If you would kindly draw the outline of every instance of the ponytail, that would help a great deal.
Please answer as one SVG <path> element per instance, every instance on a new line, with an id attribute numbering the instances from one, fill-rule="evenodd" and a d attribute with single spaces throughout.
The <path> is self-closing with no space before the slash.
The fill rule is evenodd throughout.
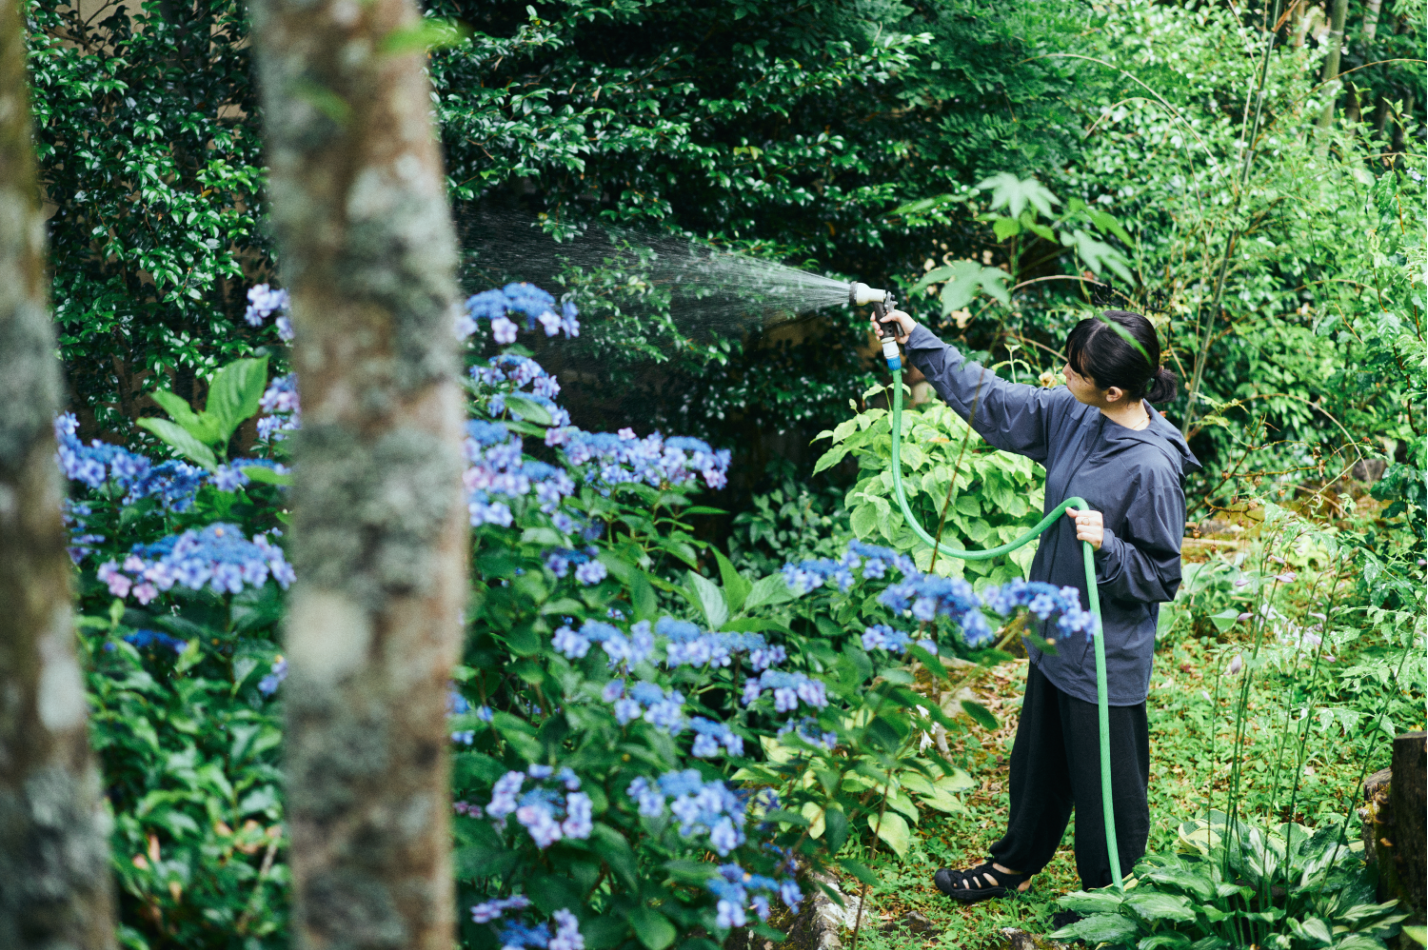
<path id="1" fill-rule="evenodd" d="M 1153 403 L 1163 403 L 1174 399 L 1177 391 L 1177 378 L 1173 371 L 1161 366 L 1156 368 L 1154 374 L 1148 382 L 1143 398 Z"/>

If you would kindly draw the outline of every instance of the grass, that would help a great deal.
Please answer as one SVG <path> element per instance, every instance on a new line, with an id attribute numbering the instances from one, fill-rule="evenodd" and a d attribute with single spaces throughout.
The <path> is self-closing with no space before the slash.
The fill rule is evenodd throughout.
<path id="1" fill-rule="evenodd" d="M 1037 934 L 1049 934 L 1057 896 L 1080 889 L 1072 848 L 1073 828 L 1069 828 L 1055 857 L 1023 896 L 963 906 L 937 893 L 931 881 L 937 867 L 966 867 L 981 863 L 1005 827 L 1008 805 L 1006 767 L 1024 687 L 1027 660 L 1018 658 L 987 669 L 968 684 L 970 696 L 996 713 L 1001 725 L 994 733 L 974 728 L 952 747 L 953 758 L 980 783 L 966 798 L 967 813 L 949 816 L 928 812 L 917 827 L 917 841 L 903 860 L 866 837 L 849 844 L 849 856 L 866 861 L 878 875 L 858 943 L 869 950 L 918 947 L 997 948 L 1007 945 L 1001 929 L 1014 928 Z M 1218 810 L 1226 806 L 1239 679 L 1223 672 L 1230 653 L 1247 652 L 1247 644 L 1185 636 L 1158 649 L 1148 702 L 1152 768 L 1150 782 L 1151 830 L 1148 851 L 1174 850 L 1179 823 L 1207 812 L 1210 793 Z M 1285 697 L 1294 695 L 1291 671 L 1262 668 L 1248 703 L 1243 747 L 1239 753 L 1242 813 L 1261 817 L 1275 801 L 1279 820 L 1291 819 L 1312 826 L 1343 819 L 1357 805 L 1366 756 L 1370 770 L 1387 766 L 1390 745 L 1350 716 L 1335 714 L 1314 721 L 1293 817 L 1285 813 L 1298 741 L 1284 742 L 1285 733 L 1303 724 L 1286 717 Z M 893 925 L 911 910 L 930 919 L 936 934 L 912 934 Z M 1401 696 L 1417 706 L 1417 720 L 1406 728 L 1422 728 L 1422 685 L 1400 688 Z M 1276 756 L 1288 756 L 1278 772 L 1277 790 L 1274 781 Z M 1359 821 L 1353 816 L 1348 831 L 1356 836 Z"/>

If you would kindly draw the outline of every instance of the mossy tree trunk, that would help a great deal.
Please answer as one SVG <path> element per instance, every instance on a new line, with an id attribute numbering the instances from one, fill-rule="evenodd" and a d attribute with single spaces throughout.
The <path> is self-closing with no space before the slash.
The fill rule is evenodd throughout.
<path id="1" fill-rule="evenodd" d="M 1338 77 L 1345 32 L 1345 24 L 1348 0 L 1332 0 L 1329 23 L 1330 29 L 1326 37 L 1328 49 L 1320 82 L 1329 83 Z M 1331 125 L 1337 93 L 1332 87 L 1327 90 L 1330 97 L 1322 112 L 1318 121 L 1318 128 L 1327 129 Z"/>
<path id="2" fill-rule="evenodd" d="M 286 763 L 296 946 L 449 950 L 454 941 L 445 716 L 450 671 L 458 652 L 465 587 L 466 515 L 460 480 L 463 413 L 457 378 L 455 243 L 417 32 L 421 19 L 411 0 L 255 0 L 252 7 L 272 211 L 283 283 L 291 291 L 302 430 L 295 436 L 292 553 L 299 580 L 292 590 L 287 626 Z"/>
<path id="3" fill-rule="evenodd" d="M 62 947 L 89 950 L 112 947 L 114 934 L 108 865 L 107 820 L 89 747 L 83 678 L 77 658 L 65 530 L 60 516 L 63 488 L 55 459 L 53 416 L 58 411 L 61 387 L 55 338 L 47 304 L 43 225 L 31 143 L 23 26 L 18 0 L 0 0 L 0 685 L 0 947 L 20 949 Z"/>

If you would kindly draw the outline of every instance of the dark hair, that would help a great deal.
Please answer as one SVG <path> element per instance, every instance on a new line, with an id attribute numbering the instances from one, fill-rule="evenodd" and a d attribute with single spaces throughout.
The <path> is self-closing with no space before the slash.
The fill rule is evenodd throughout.
<path id="1" fill-rule="evenodd" d="M 1175 398 L 1177 378 L 1171 371 L 1160 366 L 1161 348 L 1154 328 L 1143 315 L 1129 311 L 1107 310 L 1100 317 L 1083 319 L 1072 330 L 1067 339 L 1066 348 L 1068 362 L 1077 373 L 1092 380 L 1099 389 L 1120 388 L 1133 400 L 1147 399 L 1156 403 Z"/>

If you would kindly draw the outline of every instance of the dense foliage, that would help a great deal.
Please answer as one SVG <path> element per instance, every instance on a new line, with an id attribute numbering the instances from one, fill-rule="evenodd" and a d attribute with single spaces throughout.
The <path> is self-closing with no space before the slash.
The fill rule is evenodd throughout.
<path id="1" fill-rule="evenodd" d="M 1066 593 L 1020 581 L 976 594 L 966 582 L 926 575 L 893 549 L 854 544 L 838 559 L 809 559 L 751 578 L 689 534 L 690 494 L 725 481 L 730 457 L 695 439 L 579 430 L 555 400 L 561 385 L 514 344 L 471 366 L 472 412 L 465 448 L 475 570 L 466 649 L 451 696 L 458 873 L 471 914 L 463 937 L 469 946 L 614 947 L 632 940 L 662 950 L 682 935 L 723 934 L 802 901 L 808 867 L 829 863 L 850 835 L 876 835 L 901 854 L 923 809 L 956 811 L 968 776 L 943 759 L 912 755 L 932 729 L 965 729 L 919 693 L 908 660 L 945 679 L 941 655 L 964 655 L 991 636 L 986 611 L 1060 616 L 1065 635 L 1088 635 L 1091 620 Z M 232 933 L 256 946 L 283 939 L 286 873 L 275 757 L 281 742 L 277 702 L 286 668 L 274 636 L 292 571 L 282 552 L 285 434 L 301 424 L 290 376 L 267 381 L 267 358 L 237 360 L 215 373 L 203 411 L 167 391 L 153 394 L 173 418 L 145 422 L 181 459 L 158 462 L 113 444 L 80 441 L 72 415 L 57 422 L 61 465 L 77 492 L 68 512 L 80 569 L 96 737 L 117 822 L 114 860 L 124 894 L 125 939 L 133 946 L 218 946 Z M 540 325 L 548 335 L 580 332 L 577 312 L 525 284 L 473 296 L 459 333 L 506 340 Z M 287 337 L 284 294 L 256 288 L 248 313 L 264 334 Z M 262 409 L 263 459 L 228 459 L 223 451 L 235 428 Z M 867 878 L 863 865 L 840 858 L 846 871 Z"/>
<path id="2" fill-rule="evenodd" d="M 1079 604 L 1020 581 L 1031 547 L 1004 564 L 931 560 L 889 503 L 886 377 L 867 362 L 863 318 L 844 308 L 779 328 L 733 305 L 702 328 L 651 261 L 686 240 L 897 288 L 903 306 L 1003 376 L 1053 386 L 1064 332 L 1093 305 L 1143 308 L 1160 329 L 1182 393 L 1166 410 L 1208 466 L 1189 487 L 1193 518 L 1233 524 L 1187 565 L 1181 598 L 1161 612 L 1158 669 L 1197 685 L 1152 696 L 1160 737 L 1183 759 L 1185 791 L 1155 801 L 1187 838 L 1154 840 L 1133 893 L 1072 898 L 1084 937 L 1154 946 L 1379 946 L 1397 915 L 1369 898 L 1347 795 L 1396 729 L 1422 727 L 1426 436 L 1423 84 L 1421 68 L 1380 59 L 1421 55 L 1421 1 L 1385 0 L 1370 31 L 1366 2 L 1351 1 L 1340 120 L 1320 126 L 1335 87 L 1320 85 L 1326 28 L 1316 5 L 1275 23 L 1276 4 L 937 0 L 929 3 L 436 3 L 425 12 L 472 28 L 434 31 L 430 68 L 472 291 L 522 277 L 558 280 L 560 300 L 520 282 L 472 296 L 458 331 L 467 340 L 471 418 L 466 445 L 473 574 L 464 651 L 450 697 L 456 859 L 464 946 L 710 950 L 738 925 L 758 931 L 814 894 L 813 869 L 877 889 L 932 857 L 958 862 L 987 825 L 964 802 L 986 791 L 973 763 L 999 767 L 998 720 L 965 688 L 996 658 L 991 626 L 1028 606 L 1085 635 Z M 45 0 L 29 8 L 38 145 L 49 203 L 55 306 L 74 410 L 58 422 L 94 728 L 110 803 L 126 947 L 276 947 L 286 942 L 288 869 L 280 779 L 286 434 L 301 425 L 283 291 L 248 284 L 280 279 L 263 234 L 262 177 L 243 8 L 225 1 L 104 8 L 96 15 Z M 913 511 L 956 547 L 1004 542 L 1038 520 L 1043 473 L 1025 460 L 994 453 L 913 377 L 903 457 Z M 709 296 L 740 296 L 730 270 Z"/>
<path id="3" fill-rule="evenodd" d="M 89 8 L 46 0 L 29 7 L 35 139 L 45 198 L 55 209 L 49 223 L 55 316 L 76 412 L 89 432 L 122 432 L 150 407 L 143 397 L 158 382 L 200 402 L 203 377 L 251 345 L 251 332 L 241 320 L 248 279 L 267 269 L 268 245 L 261 228 L 264 181 L 248 52 L 246 10 L 230 0 L 190 3 L 162 2 Z"/>
<path id="4" fill-rule="evenodd" d="M 1276 10 L 1133 2 L 1099 5 L 942 0 L 929 4 L 550 5 L 433 3 L 427 12 L 471 27 L 464 39 L 442 31 L 430 65 L 473 286 L 557 275 L 552 243 L 512 258 L 489 252 L 512 238 L 512 215 L 563 238 L 612 224 L 638 245 L 668 231 L 837 274 L 913 289 L 926 270 L 992 266 L 1029 285 L 1008 296 L 996 282 L 985 289 L 999 305 L 944 308 L 973 350 L 1049 363 L 1080 292 L 1071 275 L 1112 275 L 1138 306 L 1160 299 L 1172 358 L 1196 397 L 1176 406 L 1212 479 L 1287 467 L 1310 476 L 1382 446 L 1406 463 L 1421 408 L 1403 402 L 1423 389 L 1411 346 L 1382 344 L 1417 323 L 1402 273 L 1421 229 L 1421 74 L 1401 59 L 1421 42 L 1413 2 L 1349 3 L 1347 122 L 1316 132 L 1327 89 L 1318 87 L 1326 26 L 1316 6 L 1271 23 Z M 51 218 L 57 310 L 79 418 L 89 434 L 157 411 L 143 396 L 158 374 L 194 402 L 214 368 L 252 342 L 239 290 L 273 268 L 262 230 L 261 172 L 243 12 L 233 4 L 154 4 L 92 17 L 48 0 L 33 7 L 32 40 L 40 152 Z M 862 328 L 848 311 L 834 311 L 787 334 L 689 333 L 660 294 L 630 287 L 630 261 L 594 285 L 582 262 L 586 333 L 551 356 L 561 365 L 599 354 L 566 379 L 580 419 L 619 420 L 651 407 L 665 422 L 750 452 L 761 470 L 771 448 L 837 422 L 833 407 L 871 383 L 861 358 Z M 998 193 L 970 188 L 998 172 L 1041 177 L 1064 202 L 997 211 Z M 1110 206 L 1126 227 L 1045 220 Z M 1237 466 L 1240 448 L 1263 443 L 1281 446 L 1273 465 Z M 1343 231 L 1371 235 L 1365 243 L 1334 240 Z M 935 318 L 917 290 L 913 312 Z"/>

